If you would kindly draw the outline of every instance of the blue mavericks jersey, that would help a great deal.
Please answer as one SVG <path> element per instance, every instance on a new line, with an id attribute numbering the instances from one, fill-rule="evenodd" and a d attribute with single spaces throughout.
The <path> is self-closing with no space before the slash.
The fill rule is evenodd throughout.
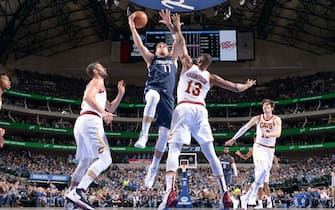
<path id="1" fill-rule="evenodd" d="M 176 80 L 177 68 L 176 64 L 172 60 L 171 56 L 161 57 L 154 56 L 154 58 L 151 64 L 148 69 L 148 79 L 146 83 L 147 88 L 151 88 L 156 90 L 165 92 L 171 94 L 173 94 L 175 86 Z"/>
<path id="2" fill-rule="evenodd" d="M 228 155 L 225 157 L 222 155 L 220 158 L 220 160 L 223 170 L 224 173 L 231 173 L 232 171 L 231 161 L 231 157 L 232 156 Z"/>

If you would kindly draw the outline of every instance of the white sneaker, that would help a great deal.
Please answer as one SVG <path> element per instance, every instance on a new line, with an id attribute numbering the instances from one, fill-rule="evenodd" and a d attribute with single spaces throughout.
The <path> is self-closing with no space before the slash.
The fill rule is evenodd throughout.
<path id="1" fill-rule="evenodd" d="M 248 198 L 247 199 L 246 195 L 242 195 L 240 198 L 241 202 L 241 209 L 243 210 L 247 210 Z"/>
<path id="2" fill-rule="evenodd" d="M 65 197 L 73 202 L 80 207 L 86 210 L 94 210 L 94 208 L 87 200 L 84 191 L 81 189 L 75 188 L 69 192 Z"/>
<path id="3" fill-rule="evenodd" d="M 153 186 L 157 172 L 158 170 L 154 168 L 149 167 L 146 175 L 145 178 L 144 182 L 145 186 L 146 187 L 150 189 Z"/>
<path id="4" fill-rule="evenodd" d="M 139 139 L 135 142 L 134 146 L 137 148 L 144 149 L 146 146 L 146 144 L 148 140 L 148 135 L 145 135 L 141 133 Z"/>
<path id="5" fill-rule="evenodd" d="M 74 202 L 73 202 L 69 199 L 65 197 L 70 193 L 73 188 L 72 189 L 71 187 L 67 189 L 64 194 L 64 210 L 73 210 L 77 209 L 77 207 Z"/>
<path id="6" fill-rule="evenodd" d="M 64 200 L 64 210 L 72 210 L 77 209 L 74 203 L 75 202 L 73 202 L 70 200 L 66 198 Z"/>
<path id="7" fill-rule="evenodd" d="M 247 204 L 251 206 L 256 206 L 257 197 L 251 195 L 249 199 L 248 198 L 248 203 Z"/>
<path id="8" fill-rule="evenodd" d="M 255 209 L 263 209 L 263 204 L 261 200 L 259 200 L 258 203 L 254 208 Z"/>
<path id="9" fill-rule="evenodd" d="M 273 208 L 272 201 L 267 201 L 267 205 L 266 208 Z"/>

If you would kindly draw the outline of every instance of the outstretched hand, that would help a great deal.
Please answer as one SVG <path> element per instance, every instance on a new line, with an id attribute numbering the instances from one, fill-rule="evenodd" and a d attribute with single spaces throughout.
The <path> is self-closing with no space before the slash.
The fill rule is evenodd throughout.
<path id="1" fill-rule="evenodd" d="M 254 80 L 248 79 L 245 84 L 249 85 L 247 86 L 249 87 L 253 87 L 251 86 L 256 85 L 256 80 Z"/>
<path id="2" fill-rule="evenodd" d="M 229 140 L 225 142 L 225 146 L 231 146 L 235 144 L 236 144 L 236 140 L 232 138 L 232 139 Z"/>
<path id="3" fill-rule="evenodd" d="M 171 16 L 173 22 L 174 28 L 176 31 L 181 30 L 181 26 L 184 24 L 180 22 L 180 15 L 178 14 L 173 14 L 172 17 Z"/>
<path id="4" fill-rule="evenodd" d="M 171 14 L 170 10 L 166 9 L 164 10 L 159 11 L 159 14 L 162 19 L 158 21 L 160 22 L 158 23 L 160 23 L 164 24 L 168 26 L 168 25 L 172 25 L 171 18 Z"/>

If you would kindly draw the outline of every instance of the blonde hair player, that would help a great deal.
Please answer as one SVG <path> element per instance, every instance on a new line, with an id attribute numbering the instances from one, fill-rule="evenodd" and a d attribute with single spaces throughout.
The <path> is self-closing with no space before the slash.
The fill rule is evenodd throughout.
<path id="1" fill-rule="evenodd" d="M 255 142 L 253 146 L 253 157 L 255 169 L 255 180 L 249 190 L 245 195 L 241 196 L 241 209 L 246 210 L 249 201 L 251 202 L 250 205 L 256 205 L 257 192 L 259 188 L 264 184 L 266 178 L 269 174 L 271 169 L 275 150 L 276 138 L 280 137 L 282 129 L 282 121 L 280 117 L 273 114 L 274 109 L 275 105 L 273 101 L 269 99 L 263 99 L 262 104 L 263 114 L 252 117 L 250 121 L 240 128 L 238 132 L 234 136 L 234 137 L 225 143 L 226 147 L 235 144 L 236 140 L 240 137 L 253 126 L 256 125 L 256 137 Z"/>
<path id="2" fill-rule="evenodd" d="M 203 54 L 198 57 L 194 66 L 192 59 L 188 54 L 186 47 L 185 40 L 181 32 L 180 16 L 175 13 L 172 17 L 176 32 L 177 42 L 181 41 L 183 52 L 181 57 L 182 69 L 177 89 L 177 100 L 178 104 L 175 108 L 172 119 L 170 134 L 168 155 L 166 165 L 166 190 L 161 203 L 158 209 L 161 210 L 175 205 L 178 201 L 174 186 L 175 186 L 176 172 L 178 168 L 178 158 L 181 152 L 183 144 L 189 145 L 191 140 L 191 135 L 198 142 L 204 155 L 209 162 L 214 175 L 217 181 L 220 192 L 220 209 L 229 209 L 231 202 L 224 179 L 222 167 L 214 149 L 212 130 L 211 129 L 208 118 L 208 112 L 205 106 L 205 99 L 207 94 L 211 87 L 215 85 L 222 88 L 237 92 L 241 92 L 246 90 L 256 84 L 256 80 L 247 80 L 246 84 L 235 83 L 225 80 L 217 75 L 209 73 L 207 70 L 211 63 L 212 57 L 208 54 Z"/>
<path id="3" fill-rule="evenodd" d="M 262 209 L 263 207 L 262 199 L 263 193 L 263 189 L 264 189 L 266 197 L 267 203 L 266 208 L 273 208 L 271 196 L 271 191 L 269 185 L 269 179 L 270 173 L 266 176 L 263 187 L 262 185 L 261 185 L 257 193 L 258 203 L 256 207 L 253 209 Z M 250 147 L 247 153 L 246 154 L 242 154 L 239 150 L 235 152 L 235 154 L 245 160 L 249 159 L 250 158 L 253 156 L 253 147 Z M 279 167 L 279 161 L 275 154 L 273 157 L 274 168 L 276 171 Z M 255 141 L 255 138 L 254 139 Z"/>

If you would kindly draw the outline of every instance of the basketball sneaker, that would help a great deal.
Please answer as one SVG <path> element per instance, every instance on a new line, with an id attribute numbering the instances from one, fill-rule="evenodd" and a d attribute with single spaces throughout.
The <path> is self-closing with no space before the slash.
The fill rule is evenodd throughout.
<path id="1" fill-rule="evenodd" d="M 241 209 L 243 210 L 247 210 L 248 200 L 247 196 L 246 195 L 242 195 L 240 198 L 241 202 Z"/>
<path id="2" fill-rule="evenodd" d="M 80 207 L 86 210 L 94 210 L 94 207 L 90 204 L 86 198 L 85 193 L 83 189 L 79 189 L 75 187 L 74 189 L 69 192 L 66 196 L 66 198 L 70 200 Z"/>
<path id="3" fill-rule="evenodd" d="M 229 210 L 230 207 L 232 207 L 232 203 L 229 192 L 225 192 L 221 198 L 220 201 L 220 206 L 219 210 Z"/>
<path id="4" fill-rule="evenodd" d="M 146 146 L 146 144 L 148 140 L 148 135 L 142 134 L 142 133 L 141 131 L 139 139 L 135 142 L 134 146 L 137 148 L 144 149 Z"/>
<path id="5" fill-rule="evenodd" d="M 258 204 L 253 208 L 255 209 L 263 209 L 263 204 L 262 200 L 258 200 Z"/>
<path id="6" fill-rule="evenodd" d="M 72 187 L 71 187 L 67 189 L 64 194 L 64 210 L 76 210 L 77 208 L 77 207 L 74 202 L 73 202 L 67 198 L 66 197 L 67 194 L 71 192 L 70 191 L 74 188 Z"/>
<path id="7" fill-rule="evenodd" d="M 254 206 L 258 205 L 256 203 L 256 201 L 259 199 L 255 196 L 251 195 L 249 199 L 248 198 L 248 202 L 247 205 Z"/>
<path id="8" fill-rule="evenodd" d="M 169 191 L 171 192 L 166 192 L 164 196 L 163 197 L 162 201 L 159 206 L 158 209 L 159 210 L 163 210 L 167 208 L 175 207 L 178 202 L 178 198 L 175 191 Z"/>
<path id="9" fill-rule="evenodd" d="M 146 175 L 145 178 L 144 182 L 145 186 L 146 187 L 150 189 L 153 186 L 157 172 L 158 171 L 157 168 L 153 168 L 149 167 Z"/>
<path id="10" fill-rule="evenodd" d="M 272 202 L 270 197 L 270 200 L 267 199 L 267 204 L 266 208 L 273 208 Z"/>
<path id="11" fill-rule="evenodd" d="M 78 209 L 74 202 L 73 203 L 70 199 L 66 198 L 64 200 L 64 210 L 76 210 Z"/>

